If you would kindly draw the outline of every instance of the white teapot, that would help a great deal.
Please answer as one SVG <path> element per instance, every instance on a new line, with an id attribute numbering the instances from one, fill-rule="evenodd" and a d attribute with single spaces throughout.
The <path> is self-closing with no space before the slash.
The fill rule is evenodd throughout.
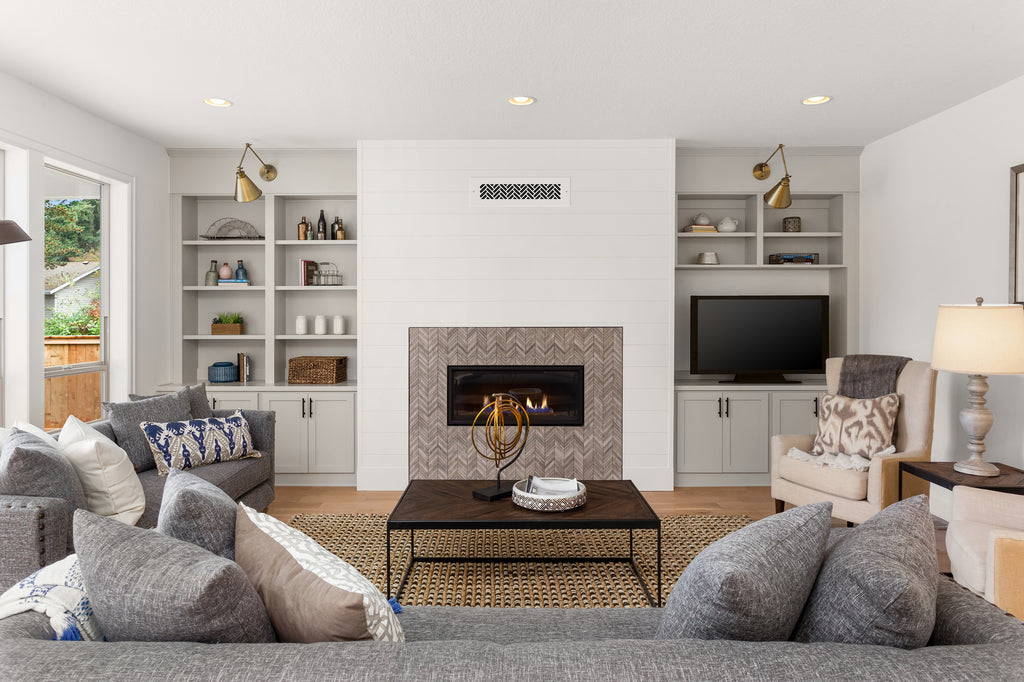
<path id="1" fill-rule="evenodd" d="M 711 221 L 710 217 L 705 213 L 700 213 L 692 217 L 692 224 L 697 225 L 710 225 Z"/>
<path id="2" fill-rule="evenodd" d="M 726 233 L 738 231 L 739 223 L 736 219 L 726 216 L 718 223 L 717 228 L 718 232 Z"/>

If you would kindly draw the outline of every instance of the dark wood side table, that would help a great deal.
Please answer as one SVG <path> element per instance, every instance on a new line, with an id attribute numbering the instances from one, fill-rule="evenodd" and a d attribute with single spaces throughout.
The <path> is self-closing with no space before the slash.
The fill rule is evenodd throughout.
<path id="1" fill-rule="evenodd" d="M 629 563 L 651 605 L 661 606 L 662 555 L 660 519 L 630 480 L 584 480 L 587 490 L 587 501 L 583 506 L 566 512 L 541 512 L 525 509 L 513 504 L 511 498 L 493 501 L 474 499 L 472 491 L 494 482 L 455 480 L 412 480 L 386 522 L 387 545 L 386 570 L 387 592 L 391 591 L 391 534 L 393 530 L 410 530 L 410 559 L 403 571 L 395 597 L 400 597 L 415 562 L 472 562 L 503 563 L 526 562 L 565 563 L 592 562 L 620 562 Z M 415 531 L 421 529 L 629 529 L 629 555 L 608 557 L 504 557 L 420 556 L 416 554 Z M 633 529 L 657 530 L 657 597 L 652 595 L 634 557 Z"/>
<path id="2" fill-rule="evenodd" d="M 1024 494 L 1024 470 L 1000 463 L 993 463 L 1000 469 L 1000 475 L 991 477 L 969 475 L 954 470 L 954 462 L 914 461 L 901 461 L 899 468 L 899 499 L 902 499 L 904 473 L 910 474 L 950 490 L 955 486 L 960 485 L 1015 494 Z"/>

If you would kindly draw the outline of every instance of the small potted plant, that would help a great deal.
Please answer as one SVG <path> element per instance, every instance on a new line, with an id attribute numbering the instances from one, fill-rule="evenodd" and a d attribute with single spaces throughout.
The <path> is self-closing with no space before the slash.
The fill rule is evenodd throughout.
<path id="1" fill-rule="evenodd" d="M 221 313 L 213 319 L 211 333 L 214 335 L 240 335 L 244 334 L 244 321 L 241 313 L 233 312 Z"/>

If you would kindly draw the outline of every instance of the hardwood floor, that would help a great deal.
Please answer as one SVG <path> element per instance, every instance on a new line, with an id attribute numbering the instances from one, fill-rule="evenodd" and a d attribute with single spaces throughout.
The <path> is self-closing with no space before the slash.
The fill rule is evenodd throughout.
<path id="1" fill-rule="evenodd" d="M 644 496 L 658 515 L 715 514 L 743 514 L 755 520 L 767 517 L 775 512 L 769 486 L 761 487 L 712 487 L 676 488 L 672 491 L 644 492 Z M 296 514 L 390 514 L 401 495 L 401 491 L 360 491 L 353 487 L 283 487 L 276 488 L 276 496 L 267 513 L 287 522 Z M 940 571 L 949 572 L 949 562 L 945 550 L 945 535 L 944 524 L 937 524 L 936 543 Z M 834 525 L 841 526 L 843 522 L 833 521 Z"/>

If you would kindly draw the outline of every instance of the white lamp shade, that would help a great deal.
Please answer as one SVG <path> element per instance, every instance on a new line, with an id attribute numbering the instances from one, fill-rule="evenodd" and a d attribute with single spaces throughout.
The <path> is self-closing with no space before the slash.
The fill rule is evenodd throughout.
<path id="1" fill-rule="evenodd" d="M 934 369 L 958 373 L 988 375 L 1024 373 L 1024 307 L 1017 305 L 939 305 L 931 364 Z"/>

